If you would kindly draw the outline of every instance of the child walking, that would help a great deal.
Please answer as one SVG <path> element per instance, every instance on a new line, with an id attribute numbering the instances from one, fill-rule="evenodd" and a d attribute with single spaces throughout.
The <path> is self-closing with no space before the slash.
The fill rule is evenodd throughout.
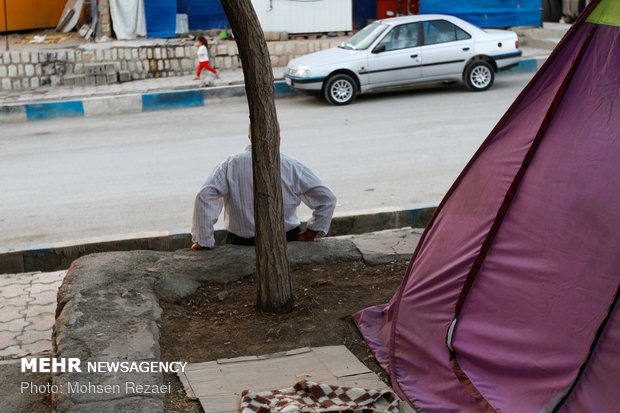
<path id="1" fill-rule="evenodd" d="M 196 53 L 198 57 L 199 62 L 198 64 L 196 76 L 194 80 L 199 80 L 202 69 L 205 69 L 215 74 L 218 79 L 219 75 L 216 70 L 211 67 L 209 63 L 208 46 L 208 42 L 206 38 L 199 36 L 196 39 L 195 45 L 199 48 Z"/>

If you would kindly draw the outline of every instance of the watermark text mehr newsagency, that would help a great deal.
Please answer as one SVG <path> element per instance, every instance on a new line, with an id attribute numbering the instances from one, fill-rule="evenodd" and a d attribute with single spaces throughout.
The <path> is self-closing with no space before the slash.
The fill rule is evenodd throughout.
<path id="1" fill-rule="evenodd" d="M 60 373 L 75 372 L 80 373 L 84 372 L 95 373 L 164 373 L 172 372 L 173 373 L 184 372 L 187 362 L 181 362 L 175 361 L 171 362 L 151 361 L 89 361 L 83 364 L 79 358 L 21 358 L 21 372 L 46 373 Z"/>

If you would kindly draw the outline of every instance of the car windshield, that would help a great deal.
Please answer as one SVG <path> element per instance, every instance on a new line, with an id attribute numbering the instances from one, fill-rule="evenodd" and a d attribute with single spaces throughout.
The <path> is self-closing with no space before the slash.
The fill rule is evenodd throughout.
<path id="1" fill-rule="evenodd" d="M 356 50 L 365 49 L 369 47 L 386 28 L 387 26 L 381 23 L 375 22 L 365 27 L 356 34 L 350 39 L 342 43 L 339 47 L 346 49 L 351 49 Z"/>

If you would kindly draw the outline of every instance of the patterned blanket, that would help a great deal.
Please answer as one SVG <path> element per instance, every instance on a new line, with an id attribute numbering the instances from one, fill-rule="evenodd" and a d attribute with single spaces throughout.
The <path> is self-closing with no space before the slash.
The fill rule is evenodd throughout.
<path id="1" fill-rule="evenodd" d="M 273 412 L 290 413 L 382 413 L 399 413 L 399 400 L 391 390 L 373 390 L 315 383 L 302 380 L 291 388 L 255 393 L 248 390 L 242 391 L 240 413 L 269 413 Z"/>

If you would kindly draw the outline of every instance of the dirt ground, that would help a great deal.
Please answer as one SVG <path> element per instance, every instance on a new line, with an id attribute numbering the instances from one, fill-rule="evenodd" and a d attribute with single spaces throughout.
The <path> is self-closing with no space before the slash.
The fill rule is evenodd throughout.
<path id="1" fill-rule="evenodd" d="M 293 271 L 293 281 L 296 304 L 292 312 L 283 316 L 257 312 L 255 281 L 254 277 L 228 284 L 209 283 L 202 286 L 195 294 L 182 300 L 160 302 L 163 312 L 160 343 L 163 361 L 174 361 L 203 362 L 223 358 L 266 354 L 309 346 L 344 345 L 385 381 L 385 374 L 381 369 L 359 333 L 350 316 L 361 309 L 389 301 L 400 284 L 408 264 L 408 260 L 396 260 L 384 265 L 368 266 L 361 262 L 332 263 L 319 266 L 306 266 Z M 165 397 L 165 412 L 203 412 L 199 402 L 186 398 L 181 383 L 174 374 L 164 376 L 164 383 L 172 382 L 173 392 Z"/>

